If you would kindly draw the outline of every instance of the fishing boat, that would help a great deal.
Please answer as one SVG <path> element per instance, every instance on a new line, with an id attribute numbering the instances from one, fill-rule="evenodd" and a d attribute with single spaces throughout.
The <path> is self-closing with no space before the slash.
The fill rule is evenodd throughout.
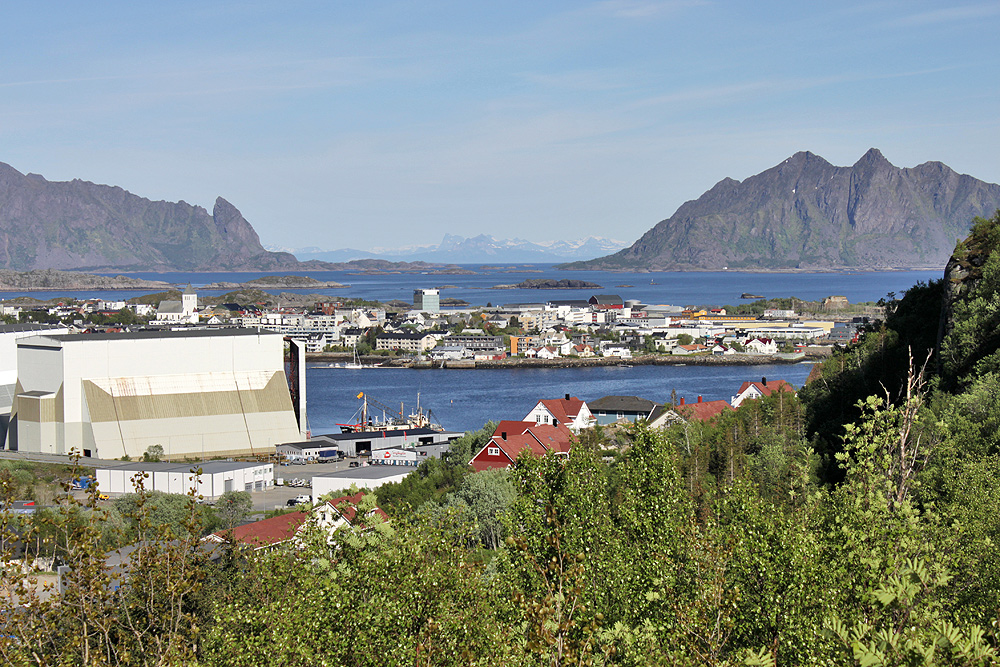
<path id="1" fill-rule="evenodd" d="M 443 426 L 434 422 L 431 409 L 424 411 L 420 405 L 420 395 L 418 391 L 416 408 L 405 416 L 405 405 L 401 402 L 398 413 L 394 409 L 363 392 L 359 392 L 357 398 L 362 401 L 361 405 L 352 417 L 350 423 L 338 424 L 342 433 L 380 432 L 393 430 L 426 429 L 437 431 L 444 431 Z M 381 418 L 373 409 L 381 409 Z"/>

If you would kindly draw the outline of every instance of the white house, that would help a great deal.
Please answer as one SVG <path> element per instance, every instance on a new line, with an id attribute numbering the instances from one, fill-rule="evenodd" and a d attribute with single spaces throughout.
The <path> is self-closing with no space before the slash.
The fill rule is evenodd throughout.
<path id="1" fill-rule="evenodd" d="M 568 427 L 572 432 L 577 433 L 582 429 L 592 426 L 596 421 L 586 403 L 580 399 L 566 394 L 563 399 L 548 399 L 538 401 L 534 407 L 525 417 L 522 421 L 540 424 L 562 424 Z"/>
<path id="2" fill-rule="evenodd" d="M 621 345 L 606 345 L 601 353 L 605 357 L 615 357 L 625 359 L 630 359 L 632 356 L 631 350 L 627 346 Z"/>
<path id="3" fill-rule="evenodd" d="M 554 359 L 560 356 L 559 352 L 556 348 L 548 346 L 529 348 L 525 351 L 525 356 L 529 358 L 548 359 Z"/>
<path id="4" fill-rule="evenodd" d="M 773 354 L 777 353 L 778 349 L 777 343 L 773 339 L 765 337 L 759 337 L 755 338 L 749 338 L 744 341 L 743 345 L 747 353 L 754 354 Z"/>

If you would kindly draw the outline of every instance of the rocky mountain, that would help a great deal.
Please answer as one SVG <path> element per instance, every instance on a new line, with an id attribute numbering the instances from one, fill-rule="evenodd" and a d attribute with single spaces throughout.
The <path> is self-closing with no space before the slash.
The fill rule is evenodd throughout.
<path id="1" fill-rule="evenodd" d="M 944 267 L 958 239 L 966 237 L 974 216 L 988 216 L 1000 207 L 1000 186 L 959 174 L 940 162 L 927 162 L 912 168 L 896 168 L 876 149 L 872 148 L 852 167 L 838 167 L 809 152 L 799 152 L 774 167 L 741 182 L 726 177 L 698 199 L 684 204 L 668 219 L 661 221 L 628 248 L 607 257 L 562 266 L 571 269 L 664 270 L 716 270 L 724 268 L 750 270 L 851 268 L 860 269 Z"/>
<path id="2" fill-rule="evenodd" d="M 257 233 L 234 206 L 221 197 L 217 199 L 211 215 L 202 207 L 180 202 L 150 201 L 119 188 L 84 181 L 52 182 L 36 174 L 23 175 L 8 164 L 0 163 L 0 268 L 17 270 L 62 269 L 173 271 L 222 270 L 268 270 L 280 268 L 303 268 L 291 254 L 267 252 L 261 245 Z"/>
<path id="3" fill-rule="evenodd" d="M 498 239 L 490 235 L 483 234 L 473 237 L 445 234 L 440 244 L 405 248 L 381 248 L 370 251 L 350 250 L 325 251 L 318 248 L 307 248 L 292 250 L 299 259 L 312 259 L 334 262 L 375 257 L 397 261 L 418 260 L 433 262 L 468 263 L 552 263 L 593 257 L 600 254 L 613 252 L 625 247 L 627 243 L 600 237 L 589 237 L 578 240 L 562 240 L 547 242 L 533 242 L 522 239 Z"/>

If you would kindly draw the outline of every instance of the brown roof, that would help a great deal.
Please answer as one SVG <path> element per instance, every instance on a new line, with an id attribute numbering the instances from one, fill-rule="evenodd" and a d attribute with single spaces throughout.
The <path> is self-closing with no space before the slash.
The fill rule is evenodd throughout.
<path id="1" fill-rule="evenodd" d="M 334 499 L 329 502 L 344 518 L 347 522 L 353 524 L 357 511 L 357 506 L 366 493 L 362 491 L 352 496 L 342 496 Z M 371 513 L 381 515 L 383 519 L 388 520 L 388 515 L 380 508 L 376 507 Z"/>
<path id="2" fill-rule="evenodd" d="M 548 399 L 540 401 L 556 419 L 560 424 L 567 423 L 571 423 L 580 413 L 585 402 L 575 396 L 568 399 Z"/>
<path id="3" fill-rule="evenodd" d="M 537 424 L 533 422 L 515 421 L 501 421 L 497 427 L 491 439 L 477 454 L 470 463 L 478 470 L 493 467 L 493 463 L 477 461 L 480 455 L 490 447 L 498 447 L 510 461 L 514 462 L 522 451 L 527 449 L 535 456 L 542 456 L 549 451 L 564 453 L 569 452 L 572 434 L 565 425 Z"/>
<path id="4" fill-rule="evenodd" d="M 706 422 L 711 420 L 727 410 L 734 410 L 729 402 L 724 400 L 718 400 L 714 401 L 706 401 L 676 406 L 675 411 L 687 420 L 694 420 Z"/>
<path id="5" fill-rule="evenodd" d="M 775 380 L 777 381 L 757 382 L 744 382 L 741 386 L 737 395 L 743 394 L 749 387 L 753 386 L 764 396 L 768 396 L 777 391 L 795 392 L 794 387 L 790 384 L 783 380 Z"/>
<path id="6" fill-rule="evenodd" d="M 297 511 L 292 513 L 277 516 L 252 523 L 239 526 L 232 530 L 231 538 L 232 542 L 260 548 L 277 544 L 288 540 L 295 536 L 308 517 L 307 511 Z M 213 534 L 222 541 L 230 540 L 229 531 L 221 531 Z"/>

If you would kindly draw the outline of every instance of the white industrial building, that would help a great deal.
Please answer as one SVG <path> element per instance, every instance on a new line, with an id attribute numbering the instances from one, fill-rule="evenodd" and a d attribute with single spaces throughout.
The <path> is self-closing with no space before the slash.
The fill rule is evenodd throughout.
<path id="1" fill-rule="evenodd" d="M 274 488 L 273 463 L 258 463 L 211 461 L 200 463 L 126 463 L 119 466 L 96 469 L 98 488 L 103 493 L 118 495 L 137 492 L 140 484 L 147 491 L 157 491 L 176 494 L 188 494 L 193 488 L 196 494 L 213 499 L 228 491 L 260 491 Z"/>
<path id="2" fill-rule="evenodd" d="M 314 503 L 327 494 L 352 488 L 373 490 L 385 484 L 400 482 L 416 468 L 405 466 L 394 466 L 376 465 L 374 466 L 363 466 L 312 478 L 312 499 Z"/>
<path id="3" fill-rule="evenodd" d="M 0 448 L 5 448 L 7 432 L 11 412 L 17 390 L 17 341 L 23 338 L 43 334 L 68 334 L 68 327 L 34 323 L 36 324 L 20 324 L 0 325 Z"/>
<path id="4" fill-rule="evenodd" d="M 46 335 L 17 340 L 18 379 L 8 439 L 11 449 L 62 455 L 74 450 L 88 456 L 110 459 L 142 457 L 151 445 L 161 445 L 165 459 L 270 454 L 276 444 L 302 438 L 283 368 L 283 342 L 281 334 L 239 329 L 152 331 L 110 334 Z"/>
<path id="5" fill-rule="evenodd" d="M 309 443 L 287 443 L 275 448 L 278 454 L 291 457 L 302 456 L 319 458 L 323 456 L 322 452 L 332 448 L 337 450 L 347 457 L 368 456 L 373 450 L 400 447 L 407 449 L 424 446 L 446 444 L 465 435 L 459 432 L 442 431 L 426 428 L 408 428 L 379 431 L 366 431 L 346 433 L 337 433 L 314 436 Z M 312 446 L 317 439 L 322 442 Z M 307 447 L 318 451 L 306 451 Z"/>
<path id="6" fill-rule="evenodd" d="M 279 457 L 290 460 L 296 460 L 337 459 L 340 452 L 335 441 L 324 436 L 315 436 L 309 440 L 299 442 L 283 443 L 276 446 L 276 453 Z"/>

